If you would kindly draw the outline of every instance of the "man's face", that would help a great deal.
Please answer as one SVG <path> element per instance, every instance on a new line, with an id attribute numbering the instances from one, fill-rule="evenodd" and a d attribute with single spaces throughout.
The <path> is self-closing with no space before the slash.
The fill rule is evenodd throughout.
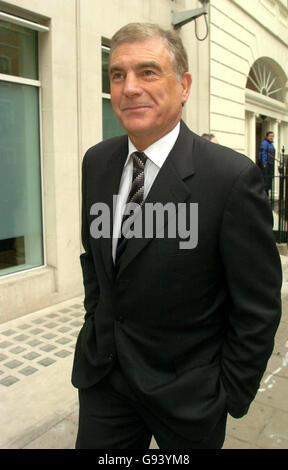
<path id="1" fill-rule="evenodd" d="M 266 138 L 267 138 L 268 141 L 272 143 L 274 139 L 274 133 L 269 133 Z"/>
<path id="2" fill-rule="evenodd" d="M 191 77 L 190 73 L 185 73 L 181 80 L 177 81 L 172 63 L 171 56 L 162 38 L 154 38 L 146 41 L 120 44 L 113 52 L 110 62 L 111 100 L 115 113 L 134 144 L 138 144 L 138 150 L 143 150 L 173 129 L 180 119 L 182 114 L 182 105 L 187 101 L 191 84 Z"/>

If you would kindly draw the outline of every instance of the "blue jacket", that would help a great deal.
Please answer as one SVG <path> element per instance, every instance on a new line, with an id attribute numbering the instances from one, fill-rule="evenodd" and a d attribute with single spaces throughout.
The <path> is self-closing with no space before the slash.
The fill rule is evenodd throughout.
<path id="1" fill-rule="evenodd" d="M 264 165 L 268 164 L 267 163 L 272 165 L 274 163 L 275 149 L 274 145 L 266 139 L 265 139 L 261 142 L 258 157 L 259 162 L 263 164 Z"/>

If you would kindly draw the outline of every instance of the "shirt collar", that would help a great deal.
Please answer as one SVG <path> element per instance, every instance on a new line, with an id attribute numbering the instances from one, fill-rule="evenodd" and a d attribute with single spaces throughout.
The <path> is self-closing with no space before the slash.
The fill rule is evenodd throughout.
<path id="1" fill-rule="evenodd" d="M 178 137 L 180 129 L 180 122 L 178 122 L 174 129 L 157 141 L 152 144 L 152 145 L 145 149 L 145 155 L 156 165 L 161 168 L 165 161 L 168 155 L 172 149 Z M 137 150 L 129 138 L 128 139 L 128 156 L 124 166 L 126 166 L 129 160 L 130 155 Z"/>

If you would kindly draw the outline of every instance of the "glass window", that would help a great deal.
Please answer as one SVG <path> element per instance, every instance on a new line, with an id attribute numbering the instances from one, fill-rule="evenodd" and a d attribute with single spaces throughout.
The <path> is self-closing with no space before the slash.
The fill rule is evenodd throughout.
<path id="1" fill-rule="evenodd" d="M 109 48 L 105 46 L 102 46 L 102 112 L 103 134 L 103 140 L 108 139 L 108 138 L 125 134 L 126 132 L 114 114 L 113 109 L 111 104 L 110 93 L 110 85 L 108 65 L 109 63 Z"/>
<path id="2" fill-rule="evenodd" d="M 36 79 L 38 78 L 37 53 L 37 39 L 38 37 L 36 32 L 27 28 L 0 20 L 0 73 L 12 75 L 25 78 Z"/>
<path id="3" fill-rule="evenodd" d="M 13 82 L 13 77 L 9 81 L 0 80 L 0 221 L 0 276 L 43 265 L 42 222 L 40 150 L 39 133 L 39 87 Z M 36 63 L 36 58 L 32 59 L 31 49 L 35 52 L 35 40 L 27 41 L 23 47 L 19 47 L 18 64 L 9 69 L 9 76 L 14 71 L 32 70 Z M 27 37 L 36 36 L 36 32 L 27 29 Z M 10 53 L 6 67 L 10 68 L 12 57 Z M 5 68 L 5 61 L 1 55 L 0 66 Z M 12 34 L 10 38 L 11 46 L 15 43 Z M 37 76 L 34 69 L 33 76 Z M 24 37 L 23 30 L 20 36 Z M 0 26 L 2 35 L 2 23 Z"/>
<path id="4" fill-rule="evenodd" d="M 108 68 L 109 64 L 109 48 L 108 48 L 104 46 L 102 48 L 102 92 L 105 93 L 110 94 L 110 89 L 109 70 Z"/>
<path id="5" fill-rule="evenodd" d="M 126 132 L 116 117 L 113 110 L 111 102 L 109 98 L 103 98 L 102 101 L 102 108 L 103 130 L 103 140 L 107 139 L 111 137 L 118 136 L 125 134 Z"/>

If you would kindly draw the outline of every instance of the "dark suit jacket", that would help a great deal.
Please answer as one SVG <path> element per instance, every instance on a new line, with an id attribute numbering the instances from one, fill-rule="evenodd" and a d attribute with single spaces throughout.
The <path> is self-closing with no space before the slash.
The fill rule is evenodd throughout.
<path id="1" fill-rule="evenodd" d="M 274 336 L 280 319 L 281 265 L 272 230 L 272 215 L 263 186 L 263 178 L 259 170 L 250 159 L 220 145 L 213 144 L 192 133 L 182 121 L 179 136 L 152 187 L 145 202 L 198 203 L 198 245 L 192 249 L 179 249 L 179 238 L 130 239 L 122 259 L 120 269 L 116 278 L 113 270 L 111 238 L 94 239 L 88 230 L 96 215 L 90 215 L 90 206 L 100 201 L 110 205 L 112 214 L 112 197 L 117 194 L 122 170 L 128 151 L 127 136 L 117 137 L 100 143 L 88 150 L 83 160 L 83 219 L 82 232 L 84 252 L 81 256 L 85 290 L 85 321 L 77 341 L 72 378 L 75 387 L 86 388 L 96 383 L 109 372 L 117 356 L 126 377 L 139 399 L 164 421 L 184 436 L 189 437 L 195 432 L 199 439 L 204 438 L 226 409 L 236 418 L 245 414 L 256 393 L 273 347 Z"/>

